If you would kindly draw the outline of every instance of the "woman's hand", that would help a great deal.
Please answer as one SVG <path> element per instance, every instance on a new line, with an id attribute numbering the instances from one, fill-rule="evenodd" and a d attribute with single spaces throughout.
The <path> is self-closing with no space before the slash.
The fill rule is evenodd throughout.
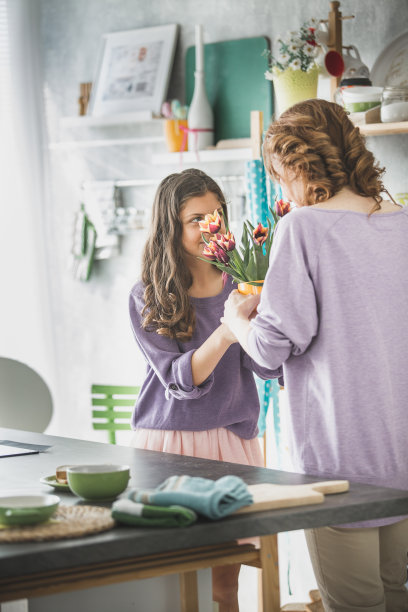
<path id="1" fill-rule="evenodd" d="M 227 325 L 243 348 L 248 352 L 247 340 L 250 328 L 249 319 L 256 315 L 256 308 L 260 300 L 260 295 L 252 295 L 246 296 L 242 295 L 235 289 L 230 295 L 224 306 L 224 315 L 221 319 L 221 322 Z"/>
<path id="2" fill-rule="evenodd" d="M 231 328 L 234 320 L 241 319 L 248 320 L 252 318 L 256 315 L 256 308 L 260 301 L 260 295 L 242 295 L 236 290 L 232 291 L 224 305 L 224 316 L 220 320 Z"/>

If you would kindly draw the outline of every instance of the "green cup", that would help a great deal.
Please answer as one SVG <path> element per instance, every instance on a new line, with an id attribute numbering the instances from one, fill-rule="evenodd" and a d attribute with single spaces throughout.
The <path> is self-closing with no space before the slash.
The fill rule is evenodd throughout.
<path id="1" fill-rule="evenodd" d="M 31 525 L 47 521 L 55 512 L 58 507 L 60 499 L 57 495 L 14 495 L 12 496 L 0 496 L 0 524 L 8 526 Z"/>
<path id="2" fill-rule="evenodd" d="M 104 465 L 78 465 L 67 468 L 67 478 L 69 487 L 72 492 L 85 500 L 94 501 L 109 501 L 114 499 L 127 488 L 130 475 L 130 468 L 126 465 Z"/>

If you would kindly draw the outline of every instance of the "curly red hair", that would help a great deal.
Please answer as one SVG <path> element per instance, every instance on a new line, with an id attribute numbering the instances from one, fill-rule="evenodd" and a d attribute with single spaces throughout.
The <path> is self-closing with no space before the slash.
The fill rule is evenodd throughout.
<path id="1" fill-rule="evenodd" d="M 385 191 L 381 178 L 385 170 L 379 166 L 371 152 L 366 148 L 365 141 L 358 128 L 351 122 L 343 108 L 337 104 L 319 99 L 310 99 L 293 106 L 283 113 L 268 129 L 263 147 L 265 167 L 272 177 L 277 178 L 274 162 L 278 161 L 285 171 L 289 171 L 304 181 L 305 189 L 305 204 L 310 205 L 325 201 L 347 186 L 358 195 L 374 198 L 375 202 L 372 212 L 379 209 L 382 200 L 381 193 Z"/>

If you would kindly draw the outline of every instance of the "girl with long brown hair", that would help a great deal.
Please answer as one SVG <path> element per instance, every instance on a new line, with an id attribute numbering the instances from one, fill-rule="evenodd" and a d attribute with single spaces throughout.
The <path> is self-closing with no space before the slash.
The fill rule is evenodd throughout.
<path id="1" fill-rule="evenodd" d="M 408 489 L 408 379 L 406 371 L 408 338 L 408 210 L 383 197 L 382 169 L 376 163 L 358 129 L 339 105 L 316 99 L 300 103 L 287 110 L 268 130 L 264 145 L 264 162 L 269 174 L 280 183 L 285 197 L 298 206 L 279 223 L 271 252 L 270 264 L 259 305 L 257 297 L 245 297 L 233 292 L 226 304 L 223 320 L 248 354 L 260 364 L 272 368 L 283 367 L 289 407 L 289 434 L 294 471 L 324 478 L 346 478 L 353 482 Z M 408 521 L 407 517 L 393 517 L 305 531 L 314 570 L 326 612 L 402 612 L 408 610 L 407 575 Z M 249 315 L 258 304 L 258 315 L 250 322 Z"/>
<path id="2" fill-rule="evenodd" d="M 142 278 L 131 290 L 129 307 L 134 336 L 147 362 L 147 374 L 133 412 L 132 426 L 135 430 L 131 445 L 141 448 L 251 465 L 264 466 L 257 436 L 259 403 L 253 372 L 265 379 L 280 376 L 282 370 L 273 371 L 258 365 L 243 351 L 226 325 L 219 323 L 225 301 L 234 287 L 233 281 L 208 262 L 200 260 L 204 245 L 199 224 L 209 214 L 213 214 L 215 225 L 227 217 L 227 206 L 223 193 L 216 182 L 199 169 L 190 169 L 168 176 L 159 185 L 153 205 L 152 225 L 143 255 Z M 220 605 L 220 612 L 239 610 L 237 597 L 239 564 L 213 569 L 213 597 Z"/>

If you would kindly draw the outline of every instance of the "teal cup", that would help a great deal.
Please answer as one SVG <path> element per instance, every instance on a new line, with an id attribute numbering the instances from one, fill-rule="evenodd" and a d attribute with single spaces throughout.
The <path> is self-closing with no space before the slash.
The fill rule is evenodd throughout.
<path id="1" fill-rule="evenodd" d="M 0 525 L 9 526 L 32 525 L 45 522 L 54 514 L 58 507 L 60 499 L 57 495 L 11 495 L 9 496 L 0 496 Z"/>
<path id="2" fill-rule="evenodd" d="M 95 464 L 97 465 L 78 465 L 67 468 L 67 478 L 69 487 L 72 492 L 83 499 L 91 501 L 109 501 L 114 499 L 126 489 L 130 476 L 130 467 L 125 465 Z"/>

